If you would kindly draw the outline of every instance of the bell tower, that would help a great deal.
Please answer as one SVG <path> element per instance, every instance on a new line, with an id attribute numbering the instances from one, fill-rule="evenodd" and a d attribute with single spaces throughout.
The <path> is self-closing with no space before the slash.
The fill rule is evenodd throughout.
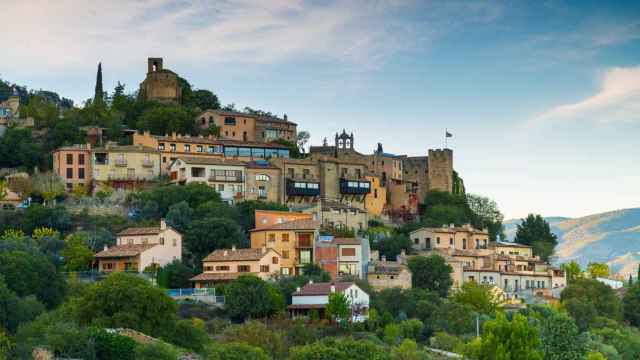
<path id="1" fill-rule="evenodd" d="M 148 58 L 148 73 L 157 72 L 162 70 L 163 68 L 163 58 Z"/>

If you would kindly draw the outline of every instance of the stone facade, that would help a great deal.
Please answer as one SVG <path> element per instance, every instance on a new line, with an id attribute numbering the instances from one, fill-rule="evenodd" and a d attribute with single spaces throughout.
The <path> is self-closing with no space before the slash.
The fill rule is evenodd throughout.
<path id="1" fill-rule="evenodd" d="M 428 153 L 428 190 L 437 190 L 451 193 L 453 190 L 453 151 L 450 149 L 438 149 L 432 150 L 430 149 Z"/>
<path id="2" fill-rule="evenodd" d="M 297 133 L 297 124 L 289 121 L 286 115 L 282 118 L 245 113 L 234 111 L 207 109 L 197 116 L 195 120 L 198 127 L 206 129 L 213 124 L 220 128 L 220 138 L 242 141 L 259 142 L 270 142 L 277 139 L 283 139 L 294 142 L 296 141 Z"/>
<path id="3" fill-rule="evenodd" d="M 258 161 L 247 162 L 247 169 L 245 199 L 248 200 L 258 200 L 277 203 L 282 202 L 283 197 L 282 193 L 282 189 L 280 185 L 282 182 L 282 173 L 280 169 L 265 161 Z"/>
<path id="4" fill-rule="evenodd" d="M 506 300 L 526 299 L 524 293 L 545 291 L 556 292 L 566 286 L 566 276 L 563 270 L 554 267 L 534 255 L 530 246 L 513 243 L 497 242 L 489 242 L 488 231 L 475 229 L 468 224 L 462 227 L 422 228 L 410 233 L 414 249 L 420 254 L 437 254 L 443 257 L 452 268 L 452 279 L 456 288 L 466 282 L 473 281 L 498 287 L 503 291 Z"/>
<path id="5" fill-rule="evenodd" d="M 140 85 L 140 95 L 144 100 L 151 101 L 156 101 L 164 103 L 177 103 L 181 101 L 182 93 L 182 89 L 179 82 L 177 74 L 170 70 L 163 67 L 163 58 L 148 58 L 148 71 L 145 79 Z"/>

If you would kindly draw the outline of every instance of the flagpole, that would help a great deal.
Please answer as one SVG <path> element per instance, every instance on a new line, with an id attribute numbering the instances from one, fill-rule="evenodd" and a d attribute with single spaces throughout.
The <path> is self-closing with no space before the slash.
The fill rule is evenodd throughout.
<path id="1" fill-rule="evenodd" d="M 449 129 L 445 128 L 445 149 L 447 149 L 448 143 L 447 136 L 448 130 Z"/>

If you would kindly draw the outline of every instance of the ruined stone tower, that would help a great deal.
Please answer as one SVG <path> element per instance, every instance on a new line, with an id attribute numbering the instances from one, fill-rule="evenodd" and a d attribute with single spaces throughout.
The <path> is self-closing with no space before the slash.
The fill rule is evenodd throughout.
<path id="1" fill-rule="evenodd" d="M 140 96 L 144 99 L 150 101 L 156 101 L 166 103 L 172 103 L 180 102 L 181 98 L 181 89 L 177 74 L 170 70 L 163 67 L 163 58 L 148 58 L 148 71 L 145 79 L 140 85 Z"/>
<path id="2" fill-rule="evenodd" d="M 428 190 L 434 190 L 445 191 L 451 193 L 453 190 L 453 151 L 450 149 L 428 149 Z"/>

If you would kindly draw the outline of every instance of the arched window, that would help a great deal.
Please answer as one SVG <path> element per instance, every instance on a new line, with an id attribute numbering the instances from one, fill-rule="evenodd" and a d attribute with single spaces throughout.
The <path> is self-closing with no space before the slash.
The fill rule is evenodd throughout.
<path id="1" fill-rule="evenodd" d="M 270 179 L 270 177 L 268 175 L 264 174 L 257 174 L 256 177 L 256 181 L 269 181 Z"/>

